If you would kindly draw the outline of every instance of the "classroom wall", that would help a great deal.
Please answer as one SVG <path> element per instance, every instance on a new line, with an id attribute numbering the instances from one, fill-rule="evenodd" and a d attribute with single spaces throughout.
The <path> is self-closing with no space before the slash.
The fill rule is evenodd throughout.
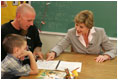
<path id="1" fill-rule="evenodd" d="M 22 0 L 21 2 L 19 1 L 14 1 L 19 3 L 17 5 L 13 5 L 13 1 L 6 1 L 7 5 L 7 7 L 5 7 L 1 8 L 1 24 L 3 24 L 10 21 L 10 20 L 14 20 L 16 15 L 16 10 L 17 6 L 21 4 Z M 26 3 L 26 1 L 22 1 L 25 3 Z M 30 5 L 30 0 L 29 3 Z"/>
<path id="2" fill-rule="evenodd" d="M 15 16 L 16 12 L 15 14 L 17 6 L 14 6 L 12 5 L 13 1 L 7 1 L 7 7 L 1 8 L 1 24 L 3 24 L 10 21 L 10 20 L 14 20 Z"/>
<path id="3" fill-rule="evenodd" d="M 35 9 L 37 14 L 36 16 L 36 20 L 34 21 L 35 25 L 37 25 L 38 28 L 43 31 L 56 32 L 66 33 L 68 29 L 72 28 L 73 26 L 74 28 L 74 18 L 76 14 L 83 10 L 91 10 L 93 12 L 94 16 L 94 25 L 97 27 L 101 27 L 105 29 L 106 33 L 109 37 L 117 37 L 117 1 L 32 1 L 31 4 L 34 8 Z"/>
<path id="4" fill-rule="evenodd" d="M 54 32 L 56 33 L 50 32 L 40 32 L 40 37 L 43 44 L 42 47 L 42 51 L 44 54 L 50 51 L 50 49 L 52 49 L 59 41 L 63 39 L 66 34 L 66 33 L 61 34 L 63 33 L 58 33 Z M 117 49 L 117 40 L 115 39 L 111 39 L 110 37 L 110 40 Z M 71 51 L 71 47 L 70 46 L 64 51 L 70 52 Z"/>

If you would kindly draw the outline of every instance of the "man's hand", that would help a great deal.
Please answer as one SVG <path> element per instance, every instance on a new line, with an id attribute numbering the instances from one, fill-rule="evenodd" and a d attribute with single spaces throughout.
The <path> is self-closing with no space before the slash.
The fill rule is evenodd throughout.
<path id="1" fill-rule="evenodd" d="M 104 62 L 105 60 L 109 60 L 111 57 L 110 56 L 106 54 L 107 55 L 100 55 L 97 57 L 96 58 L 96 62 Z"/>
<path id="2" fill-rule="evenodd" d="M 56 53 L 54 52 L 49 52 L 51 53 L 47 53 L 47 60 L 53 60 L 55 57 Z"/>
<path id="3" fill-rule="evenodd" d="M 35 58 L 36 58 L 37 55 L 39 58 L 37 58 L 43 60 L 43 53 L 41 52 L 41 48 L 39 47 L 37 47 L 35 48 L 33 53 Z"/>
<path id="4" fill-rule="evenodd" d="M 43 60 L 43 53 L 41 52 L 35 52 L 33 53 L 35 57 L 38 56 L 40 56 L 37 58 Z"/>

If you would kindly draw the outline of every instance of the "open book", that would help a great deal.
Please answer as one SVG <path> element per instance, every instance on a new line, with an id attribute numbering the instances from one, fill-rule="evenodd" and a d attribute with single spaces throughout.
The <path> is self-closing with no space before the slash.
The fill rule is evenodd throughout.
<path id="1" fill-rule="evenodd" d="M 71 71 L 77 68 L 79 68 L 78 71 L 79 72 L 81 72 L 82 63 L 80 62 L 70 62 L 57 60 L 49 61 L 43 60 L 45 61 L 39 60 L 37 62 L 38 69 L 42 69 L 53 70 L 57 70 L 66 71 L 64 70 L 68 68 L 70 71 Z"/>

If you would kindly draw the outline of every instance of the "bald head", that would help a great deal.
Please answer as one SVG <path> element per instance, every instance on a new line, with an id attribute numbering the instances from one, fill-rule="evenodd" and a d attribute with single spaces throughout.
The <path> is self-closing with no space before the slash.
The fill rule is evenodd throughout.
<path id="1" fill-rule="evenodd" d="M 29 27 L 32 26 L 35 19 L 36 14 L 34 8 L 30 5 L 25 3 L 20 5 L 19 5 L 16 10 L 16 17 L 14 21 L 12 23 L 16 29 L 20 30 L 20 29 L 24 30 L 28 30 Z"/>
<path id="2" fill-rule="evenodd" d="M 20 14 L 24 14 L 28 12 L 36 13 L 35 12 L 34 8 L 30 5 L 25 3 L 24 3 L 20 5 L 19 5 L 16 10 L 16 15 Z"/>

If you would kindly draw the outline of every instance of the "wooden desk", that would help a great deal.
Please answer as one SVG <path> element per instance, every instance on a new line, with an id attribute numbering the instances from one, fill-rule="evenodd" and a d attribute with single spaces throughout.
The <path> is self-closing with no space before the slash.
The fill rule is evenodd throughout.
<path id="1" fill-rule="evenodd" d="M 106 61 L 102 63 L 98 63 L 93 59 L 99 55 L 91 55 L 85 54 L 71 53 L 62 53 L 60 56 L 55 59 L 56 60 L 60 59 L 59 60 L 69 61 L 82 62 L 82 69 L 80 73 L 79 72 L 79 77 L 77 78 L 82 79 L 117 79 L 117 57 L 114 59 Z M 28 79 L 30 78 L 35 79 L 37 75 L 33 75 L 25 77 L 20 77 L 23 79 Z"/>

